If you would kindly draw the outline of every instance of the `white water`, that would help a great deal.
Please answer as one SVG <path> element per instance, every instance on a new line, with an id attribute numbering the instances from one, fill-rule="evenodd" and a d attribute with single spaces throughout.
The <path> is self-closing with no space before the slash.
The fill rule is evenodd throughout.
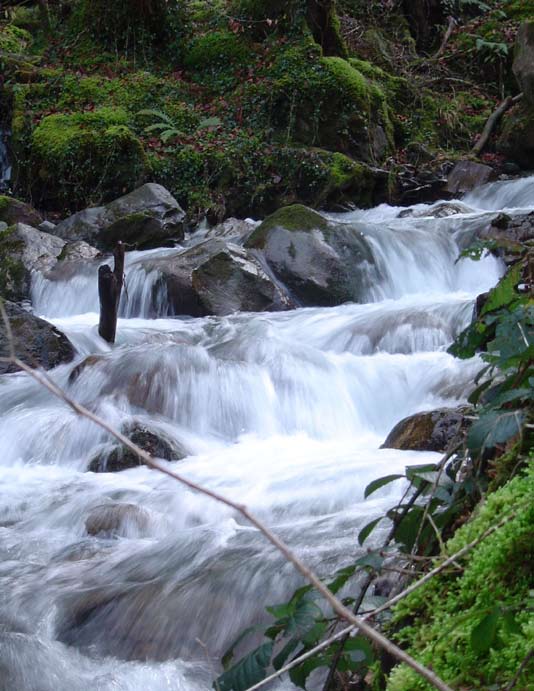
<path id="1" fill-rule="evenodd" d="M 370 480 L 438 457 L 433 454 L 378 449 L 393 425 L 408 414 L 462 401 L 480 363 L 455 361 L 445 349 L 471 318 L 474 298 L 496 282 L 502 269 L 495 258 L 456 261 L 459 244 L 496 211 L 511 203 L 525 206 L 534 189 L 534 178 L 485 188 L 468 198 L 469 212 L 449 219 L 397 219 L 398 210 L 388 207 L 336 217 L 368 235 L 384 280 L 370 291 L 368 304 L 200 319 L 166 319 L 165 295 L 152 292 L 158 275 L 146 276 L 142 265 L 147 253 L 132 253 L 127 260 L 128 300 L 118 327 L 118 343 L 111 349 L 96 333 L 96 264 L 86 275 L 60 281 L 35 281 L 34 307 L 68 334 L 78 350 L 78 362 L 91 353 L 99 356 L 69 383 L 74 364 L 59 367 L 51 376 L 73 396 L 117 426 L 136 418 L 177 439 L 191 454 L 177 465 L 183 474 L 248 505 L 319 572 L 325 573 L 357 556 L 357 529 L 397 500 L 403 487 L 393 484 L 364 501 L 363 490 Z M 112 475 L 85 472 L 91 459 L 110 439 L 21 374 L 0 378 L 0 691 L 80 691 L 89 685 L 97 691 L 208 691 L 219 668 L 219 655 L 244 627 L 269 619 L 262 607 L 283 601 L 301 581 L 262 537 L 229 510 L 143 467 Z M 146 511 L 144 524 L 126 523 L 120 538 L 87 537 L 84 522 L 93 508 L 114 502 L 132 503 Z"/>

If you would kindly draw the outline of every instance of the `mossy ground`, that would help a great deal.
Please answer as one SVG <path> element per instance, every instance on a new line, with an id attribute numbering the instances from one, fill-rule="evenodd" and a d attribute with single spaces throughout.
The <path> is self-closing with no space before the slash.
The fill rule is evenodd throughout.
<path id="1" fill-rule="evenodd" d="M 132 22 L 106 21 L 107 31 L 100 26 L 109 13 L 124 14 L 133 0 L 123 0 L 110 6 L 78 0 L 52 10 L 53 35 L 41 32 L 37 8 L 16 6 L 0 28 L 0 40 L 10 40 L 19 58 L 11 61 L 3 91 L 12 103 L 12 127 L 16 159 L 15 182 L 18 195 L 50 208 L 77 208 L 124 189 L 145 177 L 166 185 L 193 216 L 207 212 L 213 220 L 230 214 L 263 216 L 282 204 L 300 202 L 317 207 L 351 201 L 363 205 L 375 203 L 381 184 L 365 166 L 383 166 L 393 158 L 402 161 L 404 148 L 411 142 L 422 142 L 438 155 L 455 155 L 471 146 L 495 102 L 493 90 L 438 80 L 439 70 L 427 78 L 406 21 L 396 6 L 339 0 L 323 37 L 310 29 L 309 4 L 296 0 L 286 3 L 257 0 L 187 0 L 163 28 L 147 15 L 134 32 Z M 112 159 L 124 164 L 116 178 L 99 180 L 85 169 L 74 181 L 75 194 L 61 194 L 69 177 L 77 171 L 83 146 L 65 146 L 58 166 L 57 136 L 49 136 L 50 158 L 44 149 L 43 130 L 64 122 L 73 136 L 72 122 L 104 109 L 127 113 L 121 129 L 112 131 L 120 142 Z M 138 114 L 145 109 L 158 110 L 171 122 L 176 134 L 163 142 L 155 126 L 159 117 Z M 510 2 L 506 26 L 513 27 L 525 12 L 524 3 Z M 97 149 L 90 155 L 91 166 L 107 168 Z M 495 15 L 479 18 L 481 30 L 489 32 Z M 208 117 L 215 125 L 200 126 Z"/>

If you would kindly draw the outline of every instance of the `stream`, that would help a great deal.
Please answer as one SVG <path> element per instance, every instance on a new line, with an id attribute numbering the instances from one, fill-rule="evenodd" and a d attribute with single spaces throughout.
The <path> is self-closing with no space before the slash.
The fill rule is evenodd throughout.
<path id="1" fill-rule="evenodd" d="M 456 361 L 445 349 L 472 318 L 475 297 L 495 285 L 505 267 L 491 255 L 478 262 L 457 258 L 476 230 L 498 211 L 534 208 L 534 177 L 488 185 L 462 199 L 462 213 L 441 219 L 428 216 L 437 205 L 412 207 L 413 216 L 397 217 L 402 210 L 387 206 L 335 215 L 335 219 L 366 234 L 382 278 L 369 291 L 366 304 L 201 318 L 169 318 L 165 295 L 153 296 L 157 275 L 147 275 L 142 267 L 147 252 L 129 252 L 126 262 L 127 295 L 123 295 L 116 346 L 110 347 L 98 337 L 97 265 L 69 279 L 53 282 L 36 276 L 33 287 L 33 309 L 65 332 L 77 349 L 77 360 L 52 371 L 51 377 L 73 397 L 118 427 L 134 420 L 168 436 L 184 449 L 187 457 L 176 464 L 182 474 L 247 505 L 321 575 L 358 557 L 357 530 L 399 500 L 404 484 L 396 482 L 363 500 L 365 485 L 382 475 L 403 471 L 406 465 L 438 460 L 439 454 L 379 449 L 393 425 L 409 414 L 464 402 L 481 361 Z M 220 670 L 220 656 L 245 627 L 270 620 L 263 607 L 282 602 L 303 582 L 269 543 L 235 513 L 143 466 L 116 473 L 87 473 L 90 461 L 112 443 L 107 435 L 21 373 L 0 377 L 0 691 L 113 691 L 207 691 Z M 119 503 L 138 509 L 115 538 L 88 536 L 85 521 L 93 510 Z M 90 355 L 95 355 L 71 378 L 73 367 Z M 168 248 L 148 251 L 155 255 L 181 251 Z M 291 689 L 289 681 L 270 688 Z"/>

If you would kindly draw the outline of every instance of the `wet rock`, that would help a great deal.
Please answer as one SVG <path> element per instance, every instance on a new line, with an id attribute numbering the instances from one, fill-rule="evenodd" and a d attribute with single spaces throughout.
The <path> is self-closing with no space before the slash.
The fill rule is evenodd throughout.
<path id="1" fill-rule="evenodd" d="M 185 251 L 165 257 L 147 261 L 144 266 L 146 271 L 156 270 L 162 275 L 154 290 L 158 293 L 165 290 L 172 315 L 204 316 L 209 314 L 226 315 L 238 310 L 247 311 L 277 311 L 291 308 L 293 304 L 283 288 L 270 278 L 258 259 L 251 253 L 236 245 L 212 238 Z"/>
<path id="2" fill-rule="evenodd" d="M 353 228 L 328 222 L 323 216 L 301 205 L 295 205 L 281 209 L 270 216 L 254 231 L 245 244 L 247 248 L 256 250 L 279 280 L 286 286 L 301 306 L 331 306 L 350 301 L 361 302 L 371 281 L 376 275 L 373 254 L 364 236 Z"/>
<path id="3" fill-rule="evenodd" d="M 129 439 L 143 450 L 155 457 L 169 461 L 181 460 L 188 455 L 187 451 L 176 442 L 160 432 L 155 432 L 140 424 L 136 424 L 124 432 Z M 135 453 L 129 449 L 117 446 L 110 451 L 105 452 L 92 460 L 89 466 L 88 470 L 95 473 L 108 472 L 117 472 L 142 465 L 144 464 Z"/>
<path id="4" fill-rule="evenodd" d="M 4 222 L 9 226 L 19 223 L 35 227 L 39 226 L 43 221 L 42 216 L 31 206 L 23 202 L 11 197 L 0 195 L 0 221 Z"/>
<path id="5" fill-rule="evenodd" d="M 447 177 L 452 165 L 448 160 L 438 165 L 435 161 L 422 165 L 414 165 L 406 164 L 398 168 L 394 188 L 385 196 L 384 201 L 403 206 L 421 203 L 429 203 L 443 199 L 443 191 L 447 181 Z"/>
<path id="6" fill-rule="evenodd" d="M 101 256 L 101 252 L 84 241 L 76 241 L 71 243 L 67 243 L 64 247 L 60 256 L 60 260 L 64 262 L 84 262 L 91 261 Z"/>
<path id="7" fill-rule="evenodd" d="M 416 211 L 412 209 L 407 209 L 400 212 L 398 216 L 400 218 L 412 217 L 413 218 L 423 218 L 427 217 L 440 218 L 444 218 L 460 214 L 468 213 L 472 210 L 467 206 L 459 202 L 441 202 L 427 209 Z"/>
<path id="8" fill-rule="evenodd" d="M 242 244 L 254 230 L 256 226 L 254 223 L 234 218 L 229 218 L 210 229 L 206 233 L 206 238 L 212 238 L 221 239 L 238 244 Z"/>
<path id="9" fill-rule="evenodd" d="M 185 213 L 171 194 L 163 186 L 153 183 L 147 183 L 136 190 L 104 206 L 86 209 L 73 215 L 62 222 L 56 228 L 55 233 L 66 240 L 84 240 L 100 249 L 111 250 L 119 240 L 140 249 L 155 247 L 183 239 Z"/>
<path id="10" fill-rule="evenodd" d="M 517 34 L 515 48 L 515 53 L 513 65 L 513 71 L 526 100 L 530 105 L 534 106 L 534 21 L 525 21 L 520 27 Z"/>
<path id="11" fill-rule="evenodd" d="M 478 238 L 482 240 L 496 240 L 500 242 L 521 243 L 529 241 L 534 239 L 534 211 L 528 213 L 511 216 L 505 213 L 498 214 L 492 221 L 490 225 L 481 229 L 478 234 Z"/>
<path id="12" fill-rule="evenodd" d="M 66 242 L 57 237 L 37 230 L 27 225 L 19 223 L 0 233 L 0 295 L 9 300 L 19 302 L 30 298 L 31 284 L 31 276 L 34 271 L 45 272 L 49 270 L 57 263 Z"/>
<path id="13" fill-rule="evenodd" d="M 57 225 L 47 220 L 45 220 L 37 226 L 38 230 L 52 234 L 54 234 L 55 229 Z"/>
<path id="14" fill-rule="evenodd" d="M 103 355 L 89 355 L 83 360 L 74 367 L 70 373 L 69 378 L 69 384 L 74 384 L 87 368 L 91 367 L 105 359 Z"/>
<path id="15" fill-rule="evenodd" d="M 92 509 L 85 522 L 85 528 L 88 535 L 103 538 L 128 537 L 140 537 L 147 533 L 150 518 L 148 512 L 141 508 L 133 504 L 123 503 L 115 503 L 113 504 L 98 506 Z"/>
<path id="16" fill-rule="evenodd" d="M 381 448 L 387 448 L 403 450 L 432 451 L 444 453 L 451 445 L 461 440 L 470 424 L 466 417 L 470 410 L 467 405 L 456 409 L 447 408 L 415 414 L 400 421 L 389 434 Z"/>
<path id="17" fill-rule="evenodd" d="M 73 347 L 68 338 L 51 324 L 35 316 L 13 303 L 5 301 L 4 305 L 12 331 L 16 355 L 25 363 L 33 367 L 41 367 L 48 370 L 73 359 L 75 352 Z M 9 341 L 3 321 L 0 321 L 0 356 L 5 357 L 9 356 Z M 12 373 L 18 371 L 18 367 L 10 363 L 0 362 L 0 374 Z"/>
<path id="18" fill-rule="evenodd" d="M 453 196 L 465 193 L 488 182 L 493 174 L 493 169 L 486 165 L 468 160 L 464 160 L 458 162 L 454 167 L 448 178 L 445 192 Z"/>

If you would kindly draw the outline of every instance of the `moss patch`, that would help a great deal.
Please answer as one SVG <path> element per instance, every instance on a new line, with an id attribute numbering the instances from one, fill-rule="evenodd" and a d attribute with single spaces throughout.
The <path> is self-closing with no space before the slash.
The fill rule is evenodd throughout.
<path id="1" fill-rule="evenodd" d="M 528 473 L 516 478 L 490 496 L 473 520 L 462 527 L 447 544 L 447 553 L 453 554 L 507 516 L 510 521 L 479 544 L 463 562 L 465 568 L 461 574 L 441 574 L 400 603 L 395 610 L 395 619 L 399 624 L 416 618 L 416 626 L 404 626 L 396 636 L 416 658 L 433 669 L 454 688 L 487 688 L 495 685 L 500 688 L 510 682 L 534 642 L 534 613 L 530 605 L 534 580 L 532 566 L 534 555 L 534 508 L 531 499 L 534 488 L 534 467 L 531 461 Z M 470 643 L 473 628 L 498 605 L 497 637 L 487 651 L 477 652 Z M 399 666 L 391 673 L 387 687 L 388 691 L 428 691 L 430 687 L 404 666 Z"/>
<path id="2" fill-rule="evenodd" d="M 259 227 L 252 233 L 247 242 L 247 247 L 259 248 L 263 247 L 268 234 L 272 229 L 280 227 L 292 231 L 311 231 L 316 229 L 323 230 L 328 229 L 328 223 L 321 215 L 311 209 L 299 204 L 284 207 L 267 217 Z"/>

